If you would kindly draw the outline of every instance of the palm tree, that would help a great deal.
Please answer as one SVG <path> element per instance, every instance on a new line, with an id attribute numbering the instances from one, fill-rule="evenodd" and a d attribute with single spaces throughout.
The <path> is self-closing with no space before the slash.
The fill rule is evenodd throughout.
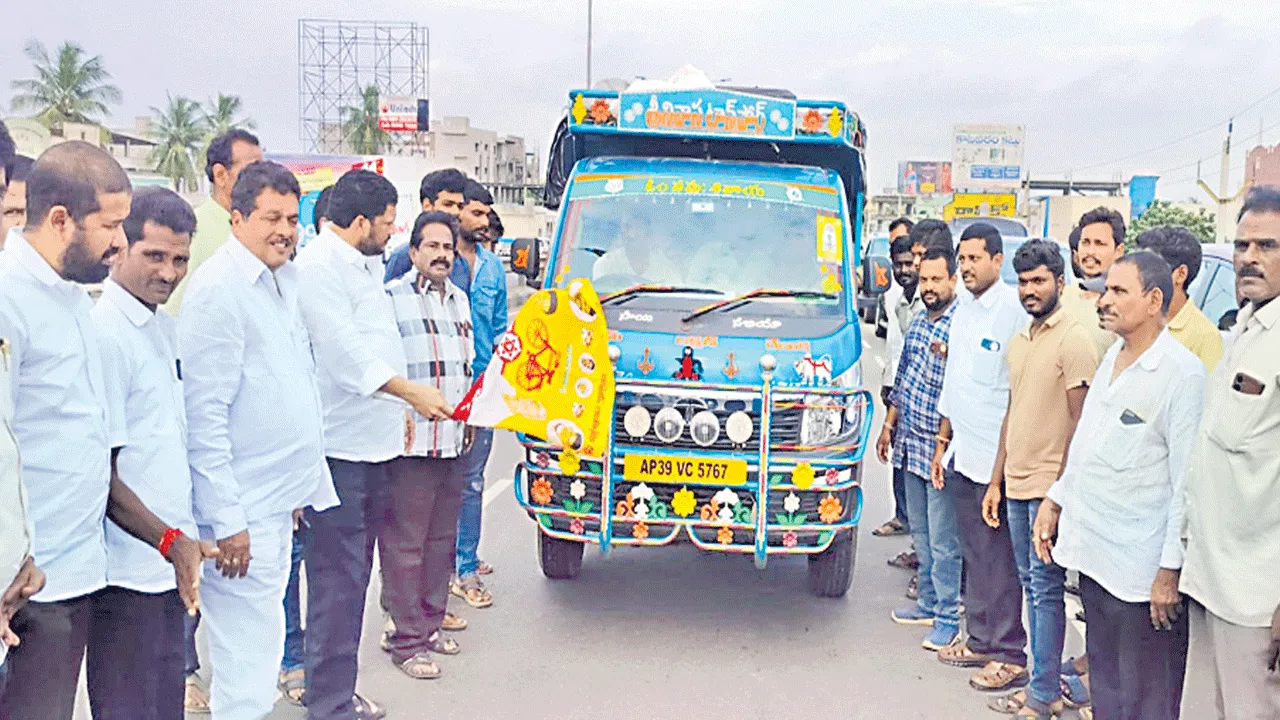
<path id="1" fill-rule="evenodd" d="M 247 118 L 241 119 L 237 117 L 242 112 L 243 106 L 242 99 L 237 95 L 230 95 L 219 93 L 215 99 L 209 101 L 202 109 L 210 139 L 232 129 L 253 129 L 255 125 L 254 120 Z"/>
<path id="2" fill-rule="evenodd" d="M 110 113 L 107 104 L 119 104 L 122 100 L 121 90 L 108 82 L 112 76 L 105 70 L 101 56 L 86 57 L 83 48 L 74 43 L 67 42 L 58 47 L 56 57 L 51 57 L 43 44 L 37 40 L 29 40 L 24 49 L 24 53 L 32 63 L 36 74 L 34 78 L 14 80 L 11 86 L 16 92 L 11 103 L 15 111 L 30 111 L 42 124 L 52 129 L 58 128 L 65 122 L 96 123 Z"/>
<path id="3" fill-rule="evenodd" d="M 342 129 L 344 138 L 352 152 L 359 154 L 378 154 L 389 144 L 389 134 L 378 127 L 379 103 L 379 92 L 376 86 L 369 85 L 361 92 L 361 103 L 359 107 L 348 106 L 342 109 Z"/>
<path id="4" fill-rule="evenodd" d="M 198 178 L 193 157 L 200 147 L 206 135 L 206 122 L 198 102 L 179 96 L 168 95 L 168 107 L 162 110 L 153 106 L 151 109 L 155 117 L 152 134 L 158 144 L 152 152 L 151 158 L 157 172 L 171 179 L 179 192 L 197 190 Z"/>

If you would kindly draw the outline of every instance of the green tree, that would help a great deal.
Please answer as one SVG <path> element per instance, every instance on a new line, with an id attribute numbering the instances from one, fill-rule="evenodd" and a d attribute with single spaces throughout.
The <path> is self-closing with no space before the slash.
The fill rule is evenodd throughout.
<path id="1" fill-rule="evenodd" d="M 344 139 L 353 153 L 360 154 L 378 154 L 389 145 L 389 134 L 378 127 L 379 101 L 379 92 L 376 86 L 370 84 L 361 92 L 361 104 L 357 107 L 348 106 L 342 109 L 342 130 Z"/>
<path id="2" fill-rule="evenodd" d="M 156 171 L 173 181 L 176 190 L 191 192 L 197 190 L 199 179 L 193 158 L 206 136 L 206 122 L 199 103 L 181 96 L 175 97 L 169 94 L 167 107 L 163 109 L 151 107 L 154 118 L 152 135 L 158 144 L 152 152 L 151 161 L 155 163 Z"/>
<path id="3" fill-rule="evenodd" d="M 13 110 L 20 112 L 31 112 L 38 121 L 51 129 L 58 129 L 65 122 L 98 123 L 109 114 L 108 105 L 122 102 L 121 90 L 109 83 L 111 76 L 105 69 L 101 56 L 86 57 L 85 51 L 78 44 L 67 42 L 59 46 L 55 56 L 50 56 L 45 46 L 37 40 L 29 40 L 23 51 L 32 64 L 37 77 L 12 81 L 12 87 L 16 92 L 12 100 Z"/>
<path id="4" fill-rule="evenodd" d="M 243 109 L 242 99 L 237 95 L 230 95 L 219 93 L 216 98 L 207 102 L 202 109 L 203 116 L 207 126 L 207 132 L 210 139 L 232 129 L 252 129 L 256 126 L 252 119 L 239 117 Z"/>
<path id="5" fill-rule="evenodd" d="M 1174 205 L 1167 201 L 1155 200 L 1138 220 L 1133 220 L 1126 235 L 1133 243 L 1141 233 L 1151 228 L 1163 226 L 1178 226 L 1186 228 L 1203 243 L 1211 243 L 1215 242 L 1216 226 L 1215 219 L 1205 210 L 1199 209 L 1194 212 Z"/>

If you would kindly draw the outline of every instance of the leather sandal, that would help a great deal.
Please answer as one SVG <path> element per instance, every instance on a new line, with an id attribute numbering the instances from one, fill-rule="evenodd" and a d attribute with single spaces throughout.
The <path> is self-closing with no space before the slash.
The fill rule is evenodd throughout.
<path id="1" fill-rule="evenodd" d="M 459 644 L 453 639 L 443 635 L 438 631 L 430 636 L 427 641 L 427 646 L 434 652 L 444 655 L 458 655 L 461 651 Z"/>
<path id="2" fill-rule="evenodd" d="M 466 630 L 469 625 L 467 620 L 459 616 L 447 612 L 441 624 L 441 629 L 451 632 L 460 632 Z"/>
<path id="3" fill-rule="evenodd" d="M 437 679 L 442 675 L 439 667 L 427 653 L 419 653 L 400 662 L 396 662 L 396 667 L 409 677 L 422 680 Z"/>
<path id="4" fill-rule="evenodd" d="M 1029 674 L 1026 668 L 1012 664 L 992 660 L 983 666 L 969 681 L 970 686 L 977 690 L 985 692 L 1001 692 L 1025 686 L 1029 681 Z M 1025 701 L 1025 693 L 1019 692 L 1005 698 L 997 698 L 997 700 L 1008 699 L 1017 703 L 1017 707 L 1013 707 L 1006 714 L 1013 714 Z M 1013 695 L 1018 696 L 1015 701 Z"/>
<path id="5" fill-rule="evenodd" d="M 968 646 L 967 641 L 947 646 L 939 650 L 937 654 L 939 661 L 944 664 L 956 667 L 974 668 L 987 666 L 992 660 L 989 656 L 975 652 Z"/>

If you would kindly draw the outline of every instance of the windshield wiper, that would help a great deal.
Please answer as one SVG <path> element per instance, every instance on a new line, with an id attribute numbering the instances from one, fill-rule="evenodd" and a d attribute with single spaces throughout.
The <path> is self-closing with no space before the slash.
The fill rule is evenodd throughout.
<path id="1" fill-rule="evenodd" d="M 697 309 L 682 318 L 682 322 L 687 323 L 701 316 L 732 306 L 740 305 L 758 298 L 773 297 L 784 297 L 818 299 L 836 299 L 836 294 L 812 291 L 799 291 L 783 289 L 772 289 L 760 288 L 731 298 L 724 299 Z"/>
<path id="2" fill-rule="evenodd" d="M 687 287 L 653 284 L 638 284 L 616 292 L 605 295 L 601 300 L 602 306 L 615 300 L 636 295 L 642 293 L 667 294 L 676 293 L 713 294 L 724 294 L 717 290 L 707 288 Z"/>

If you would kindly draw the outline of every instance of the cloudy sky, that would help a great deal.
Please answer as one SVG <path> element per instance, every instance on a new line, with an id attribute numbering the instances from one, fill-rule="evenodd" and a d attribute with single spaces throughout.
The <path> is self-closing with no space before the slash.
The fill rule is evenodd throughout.
<path id="1" fill-rule="evenodd" d="M 1271 0 L 807 0 L 595 0 L 595 77 L 665 77 L 687 62 L 735 83 L 786 86 L 803 96 L 843 98 L 862 114 L 869 128 L 868 159 L 873 190 L 892 184 L 899 159 L 948 159 L 951 127 L 956 122 L 1022 123 L 1027 129 L 1027 165 L 1035 177 L 1114 179 L 1140 172 L 1161 173 L 1160 195 L 1180 200 L 1193 196 L 1197 159 L 1215 187 L 1226 120 L 1236 116 L 1236 148 L 1252 147 L 1261 133 L 1266 144 L 1280 143 L 1280 59 L 1275 28 L 1280 27 L 1280 2 Z M 166 91 L 203 100 L 219 91 L 241 95 L 269 150 L 298 150 L 297 21 L 300 16 L 358 20 L 412 20 L 429 26 L 432 114 L 471 116 L 475 125 L 524 136 L 544 154 L 551 131 L 564 108 L 567 88 L 581 86 L 585 75 L 586 0 L 253 0 L 217 0 L 210 2 L 63 0 L 56 5 L 16 2 L 3 12 L 6 42 L 0 49 L 0 107 L 7 98 L 10 81 L 31 74 L 20 48 L 31 37 L 52 46 L 69 39 L 102 56 L 124 96 L 111 124 L 129 126 L 134 116 L 164 103 Z M 1234 174 L 1243 174 L 1243 152 L 1237 152 Z"/>

